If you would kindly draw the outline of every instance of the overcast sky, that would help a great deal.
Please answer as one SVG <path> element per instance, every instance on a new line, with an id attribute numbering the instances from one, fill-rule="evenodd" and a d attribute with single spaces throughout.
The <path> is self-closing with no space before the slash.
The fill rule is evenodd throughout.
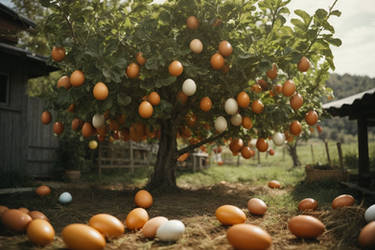
<path id="1" fill-rule="evenodd" d="M 336 8 L 343 12 L 340 18 L 332 17 L 331 22 L 336 30 L 336 36 L 344 42 L 340 48 L 333 47 L 333 51 L 335 58 L 336 71 L 335 72 L 340 74 L 347 73 L 361 75 L 368 75 L 375 78 L 375 70 L 374 66 L 375 62 L 375 0 L 338 0 Z M 334 0 L 315 0 L 311 1 L 301 0 L 293 0 L 289 5 L 289 7 L 292 11 L 296 9 L 303 9 L 312 15 L 316 9 L 321 8 L 327 9 Z M 1 3 L 9 4 L 11 0 L 0 0 Z M 155 0 L 155 2 L 161 2 L 165 0 Z"/>

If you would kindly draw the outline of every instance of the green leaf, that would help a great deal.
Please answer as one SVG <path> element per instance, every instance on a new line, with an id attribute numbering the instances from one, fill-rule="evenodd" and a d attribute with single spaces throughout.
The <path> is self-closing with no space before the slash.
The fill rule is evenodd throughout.
<path id="1" fill-rule="evenodd" d="M 120 105 L 125 106 L 129 105 L 131 103 L 132 99 L 131 97 L 126 95 L 127 94 L 121 93 L 119 93 L 117 97 L 117 101 Z"/>
<path id="2" fill-rule="evenodd" d="M 311 40 L 315 39 L 316 36 L 318 31 L 314 29 L 311 29 L 307 31 L 307 37 L 310 41 Z"/>
<path id="3" fill-rule="evenodd" d="M 315 16 L 320 20 L 324 20 L 327 16 L 328 14 L 326 10 L 322 9 L 318 9 L 317 11 L 316 9 Z"/>
<path id="4" fill-rule="evenodd" d="M 331 12 L 331 15 L 334 15 L 340 17 L 342 13 L 338 10 L 335 10 Z"/>
<path id="5" fill-rule="evenodd" d="M 293 18 L 292 20 L 291 18 L 291 23 L 296 27 L 302 30 L 305 30 L 305 25 L 301 20 Z"/>
<path id="6" fill-rule="evenodd" d="M 328 30 L 333 33 L 335 32 L 334 28 L 330 23 L 329 25 L 328 21 L 324 21 L 322 24 L 325 29 Z"/>
<path id="7" fill-rule="evenodd" d="M 333 45 L 338 47 L 342 45 L 342 41 L 340 39 L 336 38 L 326 38 L 325 40 L 329 43 Z"/>
<path id="8" fill-rule="evenodd" d="M 305 24 L 308 24 L 309 23 L 311 18 L 309 14 L 305 11 L 300 9 L 298 9 L 294 11 L 296 15 L 300 16 L 303 20 Z"/>

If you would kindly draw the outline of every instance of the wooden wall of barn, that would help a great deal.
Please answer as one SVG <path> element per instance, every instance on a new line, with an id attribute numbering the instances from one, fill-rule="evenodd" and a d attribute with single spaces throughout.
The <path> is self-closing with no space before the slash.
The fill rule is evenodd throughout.
<path id="1" fill-rule="evenodd" d="M 26 88 L 27 78 L 25 68 L 29 66 L 27 62 L 19 58 L 0 54 L 0 72 L 8 74 L 10 83 L 9 86 L 9 97 L 8 104 L 0 104 L 0 175 L 6 173 L 17 173 L 23 175 L 36 176 L 41 177 L 52 176 L 55 158 L 55 149 L 58 144 L 57 138 L 53 135 L 52 128 L 52 124 L 47 125 L 43 125 L 40 120 L 40 116 L 43 109 L 43 104 L 41 100 L 36 98 L 29 98 L 26 94 Z"/>

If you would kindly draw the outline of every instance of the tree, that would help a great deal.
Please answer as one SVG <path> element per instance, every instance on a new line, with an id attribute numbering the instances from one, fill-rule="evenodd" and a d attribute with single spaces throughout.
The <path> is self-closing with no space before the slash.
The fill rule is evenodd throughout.
<path id="1" fill-rule="evenodd" d="M 147 187 L 168 189 L 176 187 L 176 158 L 202 145 L 222 138 L 243 141 L 245 145 L 253 138 L 266 138 L 278 131 L 288 130 L 291 121 L 301 121 L 304 131 L 309 127 L 303 120 L 307 111 L 314 110 L 321 114 L 321 97 L 330 94 L 325 85 L 329 68 L 334 69 L 333 58 L 330 45 L 340 46 L 341 41 L 333 37 L 334 29 L 327 20 L 332 16 L 340 16 L 340 11 L 334 10 L 335 0 L 329 10 L 318 9 L 312 17 L 303 10 L 295 10 L 297 17 L 291 20 L 291 26 L 287 25 L 285 16 L 290 12 L 287 5 L 291 0 L 234 0 L 230 1 L 208 0 L 195 1 L 187 0 L 171 0 L 161 4 L 151 4 L 152 0 L 134 1 L 81 1 L 44 0 L 40 2 L 52 12 L 44 21 L 42 27 L 51 48 L 55 46 L 65 48 L 66 56 L 61 62 L 56 63 L 69 78 L 74 86 L 70 88 L 59 88 L 51 95 L 49 107 L 63 114 L 71 103 L 75 105 L 74 116 L 89 123 L 82 132 L 87 137 L 92 136 L 90 122 L 95 114 L 105 115 L 106 127 L 97 128 L 98 140 L 113 137 L 139 141 L 147 138 L 159 141 L 159 150 L 153 174 Z M 289 103 L 291 93 L 284 85 L 294 86 L 304 100 L 304 106 L 294 110 Z M 176 140 L 179 136 L 189 138 L 190 145 L 181 149 Z M 156 92 L 160 97 L 160 103 L 150 104 L 150 92 Z M 297 65 L 303 57 L 309 58 L 303 64 L 311 69 L 298 69 Z M 250 118 L 252 126 L 240 126 L 243 116 Z M 99 81 L 101 90 L 93 96 L 93 90 Z M 81 73 L 70 75 L 77 70 L 84 73 L 84 83 L 80 82 Z M 64 117 L 58 114 L 54 119 L 58 121 Z M 142 52 L 145 62 L 137 55 Z M 284 94 L 278 84 L 283 84 Z M 252 100 L 250 108 L 247 96 Z M 238 102 L 234 100 L 241 92 Z"/>

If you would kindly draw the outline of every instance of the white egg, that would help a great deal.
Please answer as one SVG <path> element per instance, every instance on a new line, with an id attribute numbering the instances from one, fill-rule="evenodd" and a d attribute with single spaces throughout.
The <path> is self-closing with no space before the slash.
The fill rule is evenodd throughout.
<path id="1" fill-rule="evenodd" d="M 227 114 L 232 115 L 236 114 L 238 110 L 238 106 L 237 102 L 234 98 L 230 98 L 226 100 L 225 105 L 224 107 Z"/>
<path id="2" fill-rule="evenodd" d="M 364 215 L 365 219 L 368 223 L 372 221 L 375 221 L 375 204 L 372 205 L 366 210 Z"/>
<path id="3" fill-rule="evenodd" d="M 60 194 L 59 198 L 59 202 L 63 204 L 66 204 L 71 202 L 72 200 L 72 195 L 68 192 L 62 192 L 64 193 Z"/>
<path id="4" fill-rule="evenodd" d="M 189 46 L 192 51 L 197 54 L 201 53 L 203 49 L 203 45 L 201 41 L 198 39 L 193 39 L 190 43 L 190 45 Z"/>
<path id="5" fill-rule="evenodd" d="M 274 143 L 276 146 L 280 146 L 284 144 L 285 142 L 285 135 L 283 133 L 277 132 L 272 136 L 272 139 Z"/>
<path id="6" fill-rule="evenodd" d="M 195 80 L 189 79 L 188 79 L 184 81 L 182 88 L 183 93 L 188 96 L 191 96 L 195 94 L 196 90 L 196 85 L 194 81 Z"/>
<path id="7" fill-rule="evenodd" d="M 157 231 L 156 236 L 156 237 L 162 241 L 177 241 L 183 234 L 185 230 L 185 226 L 181 221 L 177 220 L 169 220 L 160 226 Z"/>
<path id="8" fill-rule="evenodd" d="M 226 130 L 227 126 L 227 122 L 225 118 L 222 116 L 218 116 L 220 117 L 217 117 L 214 123 L 215 127 L 216 130 L 220 133 Z"/>
<path id="9" fill-rule="evenodd" d="M 238 113 L 236 114 L 231 117 L 231 121 L 232 125 L 236 126 L 240 126 L 242 123 L 242 116 Z"/>
<path id="10" fill-rule="evenodd" d="M 105 124 L 105 118 L 103 114 L 95 114 L 92 119 L 92 123 L 95 128 L 100 128 L 104 126 Z"/>
<path id="11" fill-rule="evenodd" d="M 258 139 L 251 139 L 249 143 L 249 145 L 252 149 L 253 148 L 256 146 L 257 140 Z"/>

